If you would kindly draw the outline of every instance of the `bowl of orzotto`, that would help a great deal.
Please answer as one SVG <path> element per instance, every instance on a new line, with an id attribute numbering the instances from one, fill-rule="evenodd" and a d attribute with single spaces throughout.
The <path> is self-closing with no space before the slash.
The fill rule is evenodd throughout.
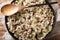
<path id="1" fill-rule="evenodd" d="M 5 19 L 6 27 L 8 31 L 11 35 L 14 39 L 15 37 L 15 40 L 42 40 L 47 37 L 48 34 L 49 36 L 49 32 L 50 34 L 53 28 L 55 23 L 54 23 L 56 18 L 54 17 L 56 17 L 55 14 L 55 13 L 51 5 L 50 5 L 44 0 L 16 0 L 16 4 L 23 5 L 23 6 L 27 6 L 33 4 L 42 4 L 47 3 L 47 5 L 38 6 L 34 7 L 24 8 L 21 12 L 17 12 L 17 13 L 7 17 L 6 15 Z"/>

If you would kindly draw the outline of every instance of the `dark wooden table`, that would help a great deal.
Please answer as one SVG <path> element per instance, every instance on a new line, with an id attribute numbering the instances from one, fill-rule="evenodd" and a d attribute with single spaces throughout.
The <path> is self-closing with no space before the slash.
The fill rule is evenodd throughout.
<path id="1" fill-rule="evenodd" d="M 4 34 L 6 31 L 3 24 L 1 23 L 1 18 L 0 18 L 0 40 L 3 40 L 1 39 Z M 49 39 L 46 40 L 60 40 L 60 35 L 57 35 Z M 7 2 L 8 0 L 0 0 L 0 3 L 2 3 L 2 2 Z M 59 2 L 59 6 L 60 6 L 60 0 L 55 0 Z M 10 1 L 10 0 L 9 0 Z"/>

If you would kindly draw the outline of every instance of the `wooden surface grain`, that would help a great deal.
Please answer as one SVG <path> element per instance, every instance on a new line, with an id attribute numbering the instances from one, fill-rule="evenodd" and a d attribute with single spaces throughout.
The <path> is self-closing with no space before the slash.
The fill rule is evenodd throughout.
<path id="1" fill-rule="evenodd" d="M 2 38 L 6 31 L 5 29 L 5 26 L 3 25 L 3 21 L 1 16 L 1 14 L 0 14 L 0 40 L 3 40 L 3 38 Z M 0 7 L 2 3 L 7 2 L 12 0 L 0 0 Z M 1 12 L 0 13 L 1 13 Z"/>

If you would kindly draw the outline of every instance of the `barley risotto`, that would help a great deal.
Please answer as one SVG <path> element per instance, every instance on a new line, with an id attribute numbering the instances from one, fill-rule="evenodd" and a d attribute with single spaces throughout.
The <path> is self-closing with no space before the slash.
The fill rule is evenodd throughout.
<path id="1" fill-rule="evenodd" d="M 42 5 L 44 6 L 32 7 L 28 8 L 24 8 L 23 11 L 19 12 L 18 12 L 15 14 L 8 17 L 8 23 L 7 21 L 8 27 L 10 32 L 14 33 L 14 36 L 20 40 L 41 40 L 52 30 L 53 20 L 54 16 L 53 13 L 48 5 Z M 39 4 L 40 3 L 41 4 L 45 3 L 45 0 L 20 0 L 16 1 L 16 3 L 24 6 L 28 6 L 29 5 L 38 3 Z"/>

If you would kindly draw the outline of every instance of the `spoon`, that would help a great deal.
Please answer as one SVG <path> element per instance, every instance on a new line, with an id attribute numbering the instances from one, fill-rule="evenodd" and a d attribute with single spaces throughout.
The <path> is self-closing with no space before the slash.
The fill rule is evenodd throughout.
<path id="1" fill-rule="evenodd" d="M 1 8 L 1 13 L 5 16 L 9 16 L 14 14 L 19 11 L 21 11 L 24 7 L 20 5 L 10 4 L 8 4 L 6 5 Z"/>
<path id="2" fill-rule="evenodd" d="M 44 5 L 48 5 L 46 3 L 44 4 L 38 4 L 27 6 L 23 6 L 15 4 L 8 4 L 2 7 L 1 9 L 1 13 L 5 16 L 9 16 L 14 14 L 19 11 L 21 11 L 25 8 L 38 6 Z M 54 4 L 58 2 L 52 2 L 49 4 Z"/>

